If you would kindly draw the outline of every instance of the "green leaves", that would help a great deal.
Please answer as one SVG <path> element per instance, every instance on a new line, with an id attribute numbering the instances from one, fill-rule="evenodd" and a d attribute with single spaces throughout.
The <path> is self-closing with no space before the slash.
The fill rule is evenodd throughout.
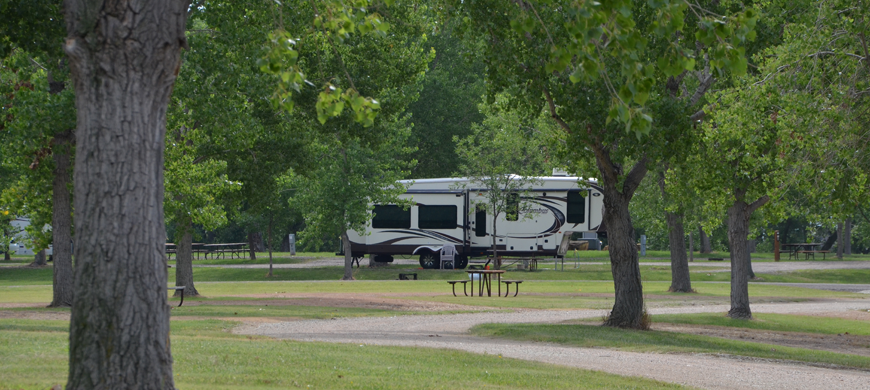
<path id="1" fill-rule="evenodd" d="M 748 64 L 743 46 L 755 37 L 754 29 L 758 13 L 750 8 L 725 16 L 720 16 L 697 5 L 679 0 L 648 0 L 645 7 L 628 0 L 615 0 L 602 3 L 547 1 L 549 7 L 563 10 L 545 24 L 536 12 L 542 8 L 531 3 L 510 18 L 510 27 L 521 41 L 529 40 L 527 34 L 545 31 L 550 51 L 544 70 L 547 74 L 567 72 L 570 81 L 574 83 L 590 82 L 602 78 L 610 85 L 609 92 L 615 98 L 608 120 L 616 120 L 639 136 L 648 132 L 649 114 L 643 114 L 645 105 L 649 102 L 652 87 L 660 75 L 673 78 L 696 67 L 696 56 L 706 53 L 712 68 L 740 75 L 745 74 Z M 699 52 L 690 36 L 696 27 L 694 39 L 709 47 Z M 556 26 L 563 27 L 566 35 L 553 37 L 551 31 L 559 31 Z"/>
<path id="2" fill-rule="evenodd" d="M 369 0 L 327 0 L 321 2 L 325 12 L 321 13 L 314 18 L 313 25 L 318 28 L 326 30 L 340 39 L 344 39 L 356 32 L 363 34 L 374 33 L 383 35 L 390 29 L 390 25 L 383 20 L 382 16 L 375 12 L 367 12 L 376 2 Z M 392 4 L 392 0 L 384 1 L 387 5 Z"/>
<path id="3" fill-rule="evenodd" d="M 325 45 L 345 68 L 341 44 L 358 45 L 357 41 L 350 44 L 349 40 L 354 33 L 372 35 L 386 39 L 391 26 L 379 13 L 369 11 L 391 5 L 394 1 L 388 0 L 378 2 L 371 0 L 322 0 L 313 4 L 317 10 L 311 22 L 313 29 L 308 35 L 314 45 Z M 271 100 L 275 106 L 292 113 L 294 105 L 292 93 L 299 93 L 303 84 L 315 85 L 306 79 L 299 60 L 299 52 L 296 46 L 298 41 L 281 28 L 269 34 L 270 48 L 265 57 L 259 63 L 261 71 L 278 77 L 278 83 Z M 318 94 L 318 100 L 316 104 L 317 120 L 324 125 L 327 120 L 339 116 L 348 103 L 354 112 L 353 119 L 367 127 L 372 125 L 380 108 L 378 101 L 371 97 L 362 97 L 354 86 L 354 82 L 347 69 L 343 69 L 345 83 L 351 86 L 345 89 L 335 86 L 340 83 L 337 77 L 324 84 L 324 90 Z M 279 2 L 279 12 L 284 12 Z"/>
<path id="4" fill-rule="evenodd" d="M 293 108 L 292 94 L 299 91 L 305 77 L 298 63 L 299 54 L 296 48 L 297 39 L 292 38 L 289 32 L 282 30 L 275 30 L 269 34 L 270 48 L 265 57 L 259 60 L 258 64 L 261 71 L 278 77 L 278 85 L 272 96 L 272 101 L 275 107 L 279 107 L 292 112 Z"/>
<path id="5" fill-rule="evenodd" d="M 330 118 L 339 116 L 343 111 L 345 104 L 349 104 L 354 113 L 354 120 L 366 127 L 372 126 L 380 108 L 380 104 L 376 99 L 363 97 L 354 89 L 343 90 L 330 84 L 318 96 L 316 107 L 318 121 L 323 125 Z"/>

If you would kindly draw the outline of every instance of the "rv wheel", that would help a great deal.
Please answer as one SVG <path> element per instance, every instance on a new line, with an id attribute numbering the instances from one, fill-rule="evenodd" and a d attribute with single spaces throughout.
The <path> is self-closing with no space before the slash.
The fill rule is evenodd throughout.
<path id="1" fill-rule="evenodd" d="M 464 269 L 467 267 L 468 263 L 468 257 L 466 256 L 458 256 L 456 262 L 456 269 Z"/>
<path id="2" fill-rule="evenodd" d="M 433 269 L 438 268 L 438 259 L 436 258 L 436 254 L 430 251 L 425 251 L 420 255 L 420 259 L 419 261 L 422 268 L 427 269 Z"/>

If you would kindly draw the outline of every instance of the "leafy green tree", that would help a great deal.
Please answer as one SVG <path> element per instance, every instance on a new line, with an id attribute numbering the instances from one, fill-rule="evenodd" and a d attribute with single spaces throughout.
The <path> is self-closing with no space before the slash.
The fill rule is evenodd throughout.
<path id="1" fill-rule="evenodd" d="M 19 86 L 22 82 L 38 88 L 27 98 L 31 101 L 3 102 L 0 106 L 0 129 L 4 120 L 16 122 L 19 129 L 14 136 L 6 133 L 4 146 L 16 148 L 7 152 L 20 157 L 27 156 L 33 160 L 22 166 L 33 166 L 42 173 L 21 174 L 19 185 L 23 188 L 44 188 L 26 199 L 16 198 L 15 202 L 28 202 L 33 210 L 31 236 L 35 238 L 34 249 L 46 248 L 53 241 L 53 297 L 50 307 L 70 306 L 73 298 L 72 280 L 73 276 L 72 249 L 72 211 L 69 185 L 72 177 L 71 164 L 74 154 L 74 114 L 73 99 L 69 85 L 69 68 L 62 60 L 64 56 L 61 45 L 64 34 L 61 1 L 25 1 L 1 0 L 0 15 L 5 15 L 0 22 L 0 59 L 10 60 L 0 72 L 6 73 L 0 79 Z M 8 99 L 14 101 L 16 93 L 2 93 Z M 48 235 L 41 227 L 49 223 L 52 227 Z M 44 81 L 28 80 L 28 76 Z M 27 106 L 40 103 L 46 106 Z M 17 111 L 17 115 L 10 115 L 10 111 Z M 10 69 L 17 74 L 7 74 Z M 0 89 L 7 89 L 9 83 Z"/>
<path id="2" fill-rule="evenodd" d="M 197 224 L 210 231 L 227 223 L 227 219 L 223 205 L 218 199 L 239 188 L 241 183 L 235 183 L 227 179 L 225 161 L 215 159 L 201 158 L 196 153 L 199 144 L 209 139 L 203 137 L 202 130 L 187 127 L 182 120 L 171 124 L 174 128 L 170 130 L 166 145 L 164 178 L 165 182 L 164 209 L 167 221 L 175 223 L 176 263 L 176 286 L 185 286 L 183 294 L 190 296 L 199 296 L 194 284 L 192 266 L 193 255 L 192 246 L 194 232 L 193 225 Z"/>
<path id="3" fill-rule="evenodd" d="M 337 130 L 334 137 L 321 137 L 309 145 L 309 153 L 321 163 L 295 182 L 296 193 L 290 206 L 303 211 L 306 226 L 301 236 L 303 240 L 322 240 L 323 236 L 341 237 L 345 259 L 343 280 L 353 280 L 352 267 L 352 253 L 347 231 L 356 229 L 361 235 L 373 216 L 369 204 L 404 204 L 397 197 L 407 189 L 395 183 L 407 175 L 408 163 L 402 164 L 410 150 L 405 144 L 411 130 L 405 121 L 387 122 L 387 118 L 380 118 L 375 127 L 377 132 L 385 137 L 382 143 L 365 143 L 350 134 L 332 121 L 329 126 Z M 360 126 L 347 124 L 351 127 Z"/>
<path id="4" fill-rule="evenodd" d="M 605 215 L 616 299 L 606 325 L 633 328 L 647 328 L 634 230 L 628 208 L 629 203 L 649 168 L 679 152 L 683 135 L 694 121 L 705 116 L 701 109 L 704 97 L 715 81 L 714 72 L 745 73 L 747 65 L 743 46 L 754 37 L 755 11 L 740 4 L 713 2 L 703 5 L 682 1 L 624 1 L 603 2 L 531 1 L 512 3 L 493 1 L 466 2 L 447 1 L 446 13 L 467 20 L 464 29 L 471 36 L 485 36 L 486 46 L 481 54 L 485 60 L 490 99 L 496 91 L 511 90 L 516 105 L 537 114 L 543 105 L 562 130 L 565 140 L 563 151 L 572 163 L 571 170 L 585 176 L 597 176 L 604 191 Z"/>
<path id="5" fill-rule="evenodd" d="M 53 297 L 50 307 L 71 306 L 73 297 L 72 281 L 73 271 L 71 248 L 72 231 L 71 184 L 72 176 L 71 158 L 74 154 L 73 142 L 75 123 L 74 95 L 71 89 L 65 87 L 66 67 L 51 65 L 59 63 L 58 50 L 33 54 L 17 47 L 4 60 L 0 71 L 3 81 L 0 85 L 0 114 L 0 127 L 4 130 L 0 135 L 0 152 L 4 157 L 3 164 L 18 180 L 3 192 L 4 203 L 18 214 L 28 216 L 32 223 L 27 229 L 28 235 L 33 241 L 30 246 L 41 253 L 37 257 L 45 266 L 43 250 L 53 243 Z M 36 42 L 24 42 L 29 48 L 44 49 Z"/>
<path id="6" fill-rule="evenodd" d="M 414 127 L 409 142 L 418 149 L 411 155 L 418 162 L 411 172 L 411 178 L 425 178 L 446 177 L 457 171 L 459 160 L 453 142 L 453 136 L 463 138 L 471 134 L 471 126 L 483 120 L 483 114 L 479 112 L 478 106 L 485 92 L 483 70 L 483 61 L 472 53 L 483 46 L 478 42 L 461 40 L 455 33 L 457 21 L 449 22 L 428 39 L 436 54 L 430 65 L 425 77 L 419 99 L 408 107 Z"/>
<path id="7" fill-rule="evenodd" d="M 732 267 L 731 308 L 728 315 L 734 318 L 751 318 L 747 282 L 751 274 L 747 241 L 754 213 L 765 205 L 763 220 L 782 220 L 785 215 L 780 199 L 792 188 L 818 188 L 814 181 L 835 175 L 842 175 L 850 169 L 837 168 L 837 161 L 853 161 L 855 147 L 840 152 L 856 130 L 856 108 L 860 108 L 860 92 L 867 89 L 866 69 L 862 61 L 862 39 L 867 23 L 866 8 L 850 2 L 829 1 L 825 2 L 770 2 L 763 10 L 772 15 L 788 15 L 775 20 L 782 28 L 782 38 L 757 54 L 758 71 L 745 78 L 735 80 L 735 86 L 717 94 L 715 112 L 704 127 L 705 149 L 695 162 L 702 186 L 726 195 L 709 197 L 708 206 L 727 210 Z M 854 192 L 845 191 L 829 199 L 831 204 L 849 199 Z M 830 209 L 836 214 L 846 209 L 841 207 Z M 862 180 L 859 174 L 844 181 Z M 776 11 L 790 9 L 788 14 Z M 847 163 L 840 167 L 855 167 Z M 820 175 L 820 170 L 832 172 Z M 834 181 L 842 185 L 844 180 Z"/>
<path id="8" fill-rule="evenodd" d="M 486 189 L 483 200 L 473 204 L 475 210 L 484 210 L 493 217 L 492 236 L 492 253 L 495 269 L 501 269 L 502 262 L 498 252 L 497 239 L 497 227 L 500 219 L 516 220 L 533 216 L 527 212 L 533 205 L 523 200 L 532 196 L 531 189 L 541 181 L 538 177 L 547 174 L 547 163 L 562 166 L 551 159 L 547 146 L 556 131 L 552 123 L 543 115 L 525 124 L 518 112 L 508 110 L 508 97 L 501 96 L 491 105 L 481 104 L 481 111 L 486 116 L 482 123 L 472 125 L 472 134 L 463 138 L 453 136 L 460 162 L 458 175 L 468 178 L 467 187 Z"/>

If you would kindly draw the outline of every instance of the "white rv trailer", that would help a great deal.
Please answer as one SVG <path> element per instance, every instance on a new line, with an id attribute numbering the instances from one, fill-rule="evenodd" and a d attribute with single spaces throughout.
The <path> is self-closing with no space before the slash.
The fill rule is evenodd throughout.
<path id="1" fill-rule="evenodd" d="M 30 244 L 30 236 L 25 232 L 25 228 L 31 224 L 30 218 L 23 217 L 19 217 L 10 222 L 12 229 L 12 241 L 9 249 L 11 254 L 22 255 L 35 255 L 34 251 L 27 246 Z M 46 256 L 53 256 L 53 248 L 50 244 L 46 251 Z M 50 225 L 46 225 L 43 229 L 50 229 Z"/>
<path id="2" fill-rule="evenodd" d="M 358 258 L 368 254 L 380 262 L 391 262 L 394 255 L 419 255 L 421 267 L 437 268 L 440 248 L 447 243 L 453 244 L 457 251 L 456 269 L 467 266 L 468 258 L 491 255 L 493 219 L 485 210 L 479 210 L 475 205 L 486 202 L 486 189 L 476 188 L 467 178 L 438 178 L 399 182 L 410 186 L 400 198 L 413 200 L 413 206 L 406 209 L 396 205 L 374 205 L 374 217 L 363 236 L 352 230 L 347 232 L 351 245 L 352 256 Z M 538 177 L 539 183 L 529 189 L 530 196 L 523 197 L 522 201 L 531 203 L 531 207 L 522 207 L 527 211 L 509 216 L 502 213 L 498 219 L 496 242 L 499 253 L 508 256 L 537 257 L 563 257 L 572 232 L 603 232 L 603 217 L 604 207 L 602 190 L 595 181 L 565 176 Z"/>

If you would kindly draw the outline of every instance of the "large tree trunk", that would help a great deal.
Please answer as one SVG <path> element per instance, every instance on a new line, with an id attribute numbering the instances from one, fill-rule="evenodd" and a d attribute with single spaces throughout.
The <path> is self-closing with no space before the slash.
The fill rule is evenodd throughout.
<path id="1" fill-rule="evenodd" d="M 689 262 L 693 262 L 694 248 L 693 234 L 690 232 L 688 236 L 689 240 L 689 252 L 688 250 L 689 258 Z"/>
<path id="2" fill-rule="evenodd" d="M 268 245 L 269 265 L 269 269 L 267 277 L 273 277 L 273 266 L 272 243 L 272 234 L 273 216 L 270 214 L 268 229 L 267 234 Z"/>
<path id="3" fill-rule="evenodd" d="M 672 292 L 694 292 L 691 286 L 687 255 L 685 247 L 685 234 L 681 215 L 669 212 L 666 212 L 666 218 L 669 229 L 670 256 L 671 260 L 672 278 L 672 283 L 669 289 Z"/>
<path id="4" fill-rule="evenodd" d="M 837 241 L 838 237 L 836 230 L 829 235 L 829 236 L 822 246 L 820 250 L 831 250 L 829 249 L 833 247 L 833 244 Z"/>
<path id="5" fill-rule="evenodd" d="M 176 290 L 173 296 L 200 296 L 194 285 L 192 266 L 193 256 L 192 246 L 193 236 L 193 230 L 192 221 L 188 218 L 179 222 L 175 240 L 176 242 L 176 274 L 175 287 L 184 286 L 184 292 Z"/>
<path id="6" fill-rule="evenodd" d="M 765 196 L 757 200 L 751 204 L 747 204 L 743 199 L 745 192 L 737 189 L 735 195 L 736 200 L 727 212 L 728 224 L 728 234 L 730 250 L 731 272 L 731 308 L 728 313 L 730 318 L 747 319 L 752 318 L 748 292 L 748 281 L 750 277 L 750 260 L 747 242 L 749 231 L 749 223 L 752 212 L 767 202 L 769 198 Z"/>
<path id="7" fill-rule="evenodd" d="M 68 389 L 174 389 L 169 336 L 169 313 L 165 251 L 163 155 L 167 105 L 180 64 L 180 51 L 186 46 L 185 27 L 189 2 L 185 0 L 159 0 L 144 2 L 109 0 L 66 0 L 64 6 L 68 34 L 64 48 L 69 58 L 75 87 L 77 116 L 74 206 L 75 213 L 75 260 L 74 299 L 70 324 Z"/>
<path id="8" fill-rule="evenodd" d="M 699 229 L 699 253 L 712 253 L 711 242 L 709 236 L 704 232 L 703 228 L 699 226 L 698 231 Z"/>
<path id="9" fill-rule="evenodd" d="M 685 246 L 685 233 L 683 223 L 683 215 L 666 211 L 665 213 L 669 232 L 669 241 L 672 275 L 672 283 L 669 289 L 672 292 L 692 292 L 687 256 Z M 663 199 L 667 200 L 667 193 L 665 189 L 665 172 L 660 170 L 658 183 L 662 194 Z"/>
<path id="10" fill-rule="evenodd" d="M 55 164 L 53 183 L 52 235 L 53 243 L 53 299 L 48 307 L 70 307 L 73 302 L 73 272 L 71 240 L 71 214 L 70 195 L 68 185 L 70 181 L 70 139 L 73 133 L 68 130 L 56 135 L 54 139 L 53 157 Z"/>
<path id="11" fill-rule="evenodd" d="M 262 234 L 258 232 L 253 232 L 247 234 L 249 248 L 250 260 L 256 260 L 256 252 L 264 252 L 265 250 L 262 238 Z"/>
<path id="12" fill-rule="evenodd" d="M 34 260 L 32 264 L 30 265 L 34 266 L 38 266 L 40 267 L 48 265 L 47 264 L 46 259 L 46 254 L 44 249 L 39 251 L 34 255 Z"/>
<path id="13" fill-rule="evenodd" d="M 745 202 L 737 201 L 728 210 L 728 235 L 730 247 L 731 275 L 731 308 L 728 313 L 729 317 L 747 319 L 751 318 L 751 313 L 748 292 L 748 254 L 746 242 L 748 231 L 749 217 L 748 206 Z"/>
<path id="14" fill-rule="evenodd" d="M 846 219 L 843 232 L 844 234 L 843 241 L 844 251 L 844 255 L 852 255 L 851 244 L 851 237 L 852 223 L 851 219 Z"/>
<path id="15" fill-rule="evenodd" d="M 625 196 L 609 186 L 604 186 L 604 201 L 605 207 L 604 222 L 607 227 L 607 233 L 612 274 L 614 282 L 615 299 L 613 308 L 604 325 L 615 327 L 639 329 L 649 328 L 644 318 L 645 312 L 637 248 L 635 242 L 635 234 L 628 208 L 629 200 Z"/>
<path id="16" fill-rule="evenodd" d="M 374 261 L 375 255 L 370 254 L 369 257 L 369 262 L 368 267 L 371 268 L 381 268 L 389 266 L 391 264 L 388 262 L 378 262 Z"/>
<path id="17" fill-rule="evenodd" d="M 353 259 L 351 249 L 351 243 L 345 230 L 341 235 L 342 242 L 344 255 L 345 259 L 344 270 L 344 274 L 341 280 L 354 280 L 352 271 L 353 267 Z"/>
<path id="18" fill-rule="evenodd" d="M 844 238 L 843 223 L 837 223 L 837 233 L 838 239 L 836 255 L 837 259 L 842 259 L 844 251 Z"/>

